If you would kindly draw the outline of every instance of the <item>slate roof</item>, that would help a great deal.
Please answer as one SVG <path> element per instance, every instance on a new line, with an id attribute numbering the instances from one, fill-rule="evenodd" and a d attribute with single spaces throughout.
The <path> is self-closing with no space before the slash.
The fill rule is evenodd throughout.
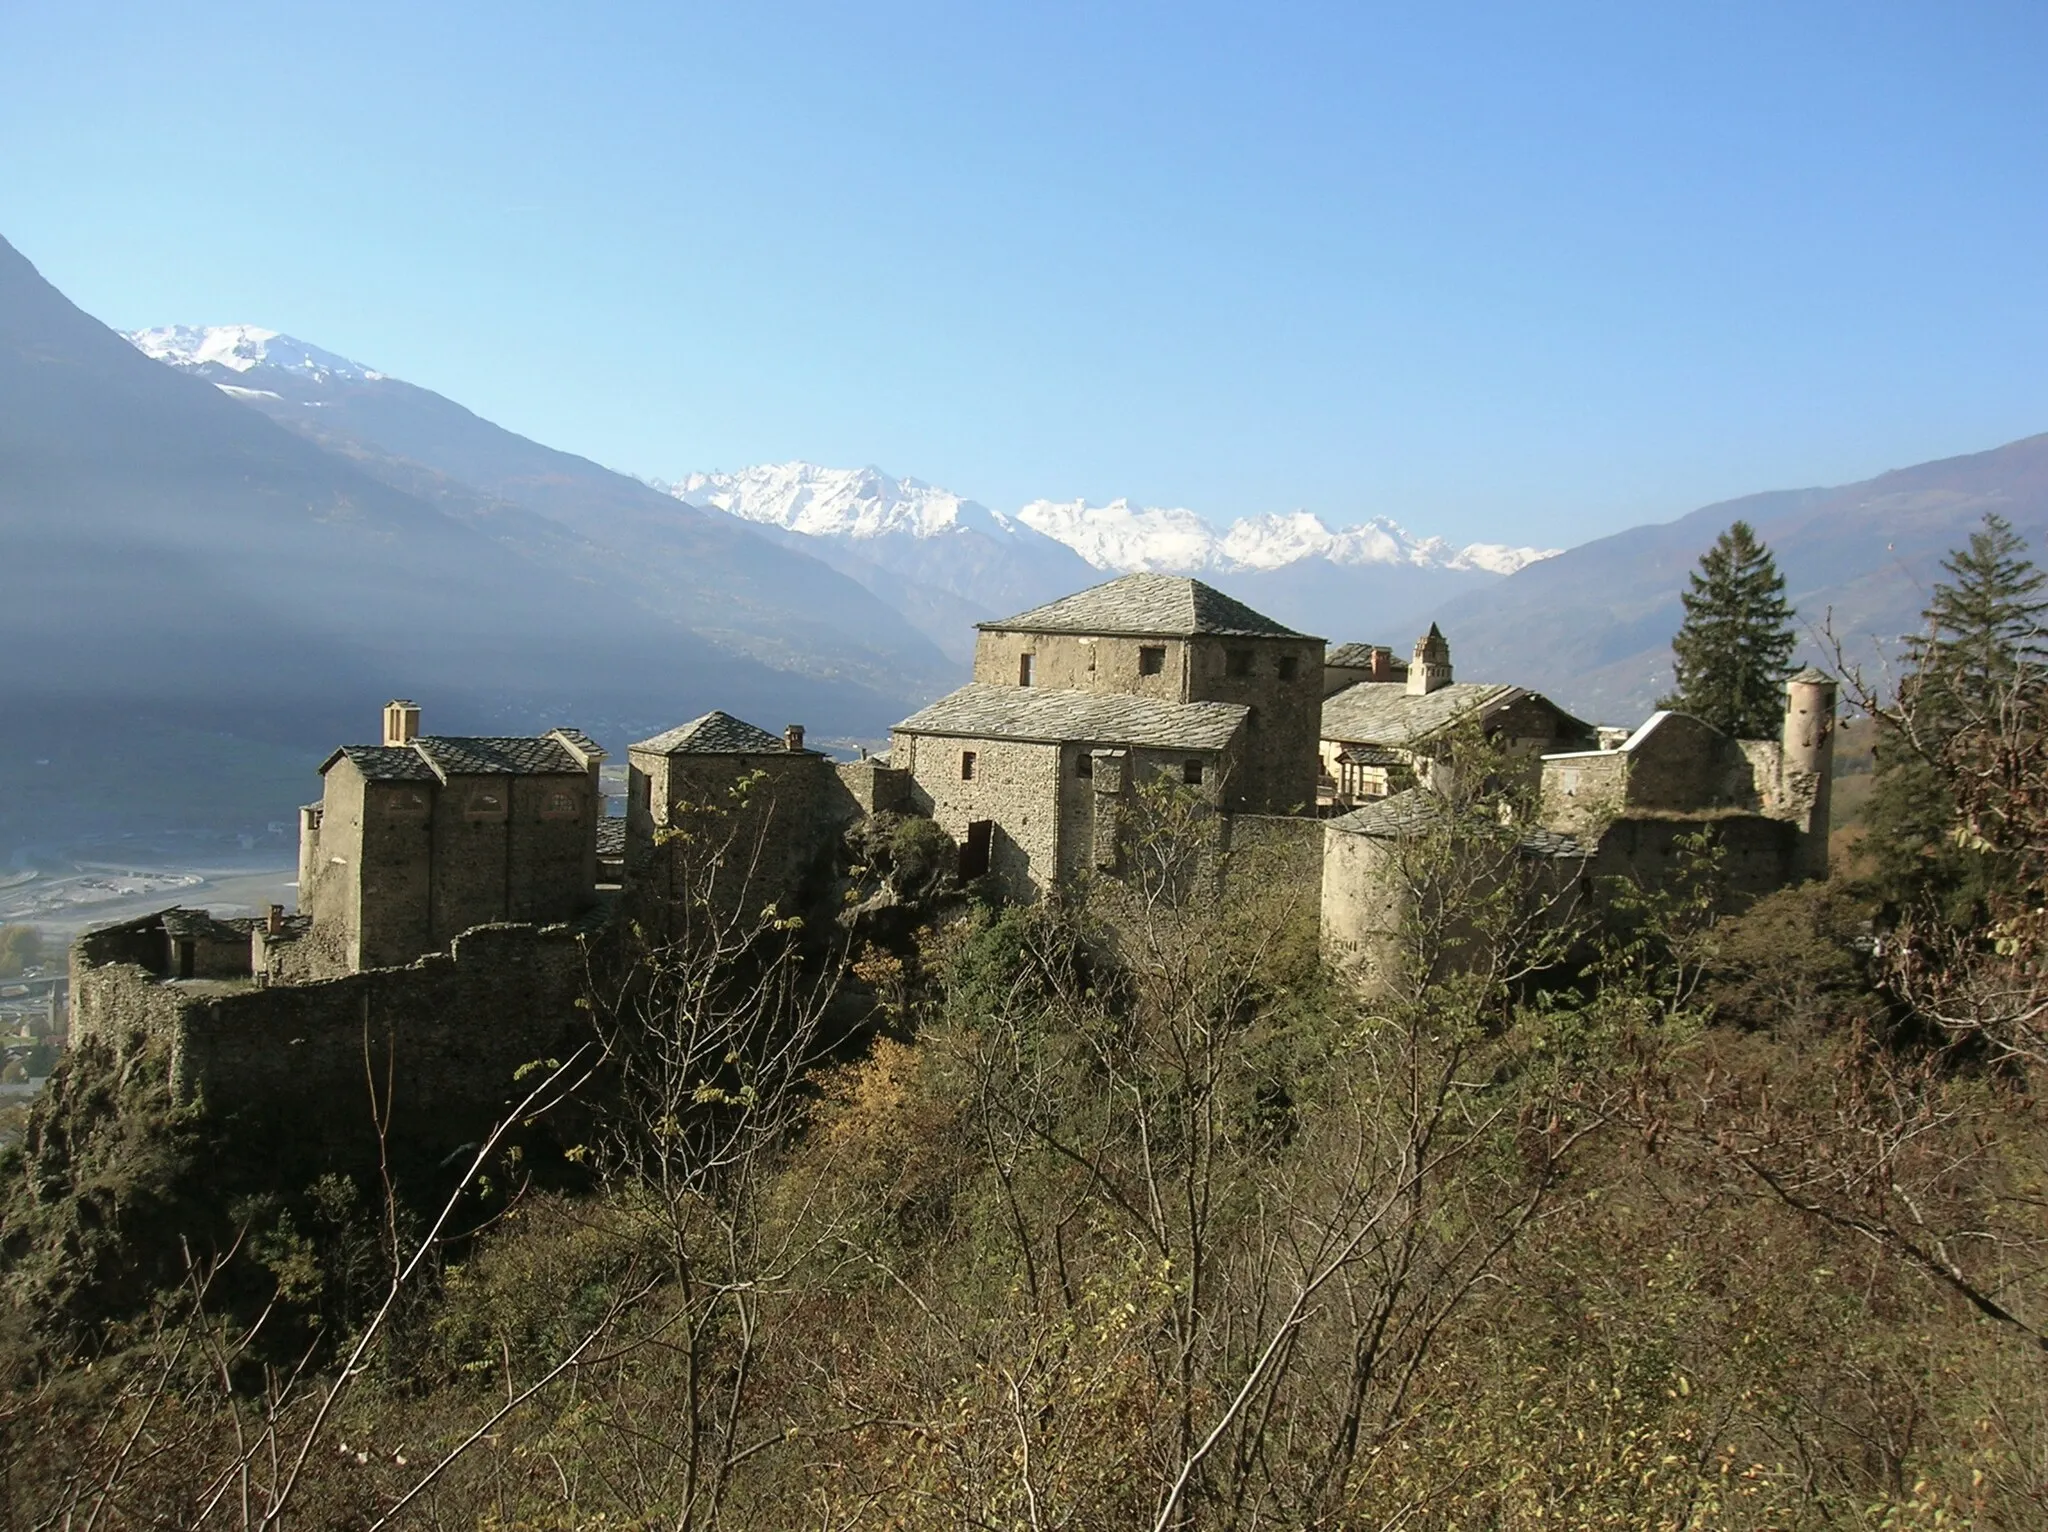
<path id="1" fill-rule="evenodd" d="M 580 775 L 588 770 L 563 743 L 550 737 L 523 737 L 420 736 L 405 746 L 345 745 L 331 754 L 319 769 L 324 774 L 339 759 L 347 757 L 366 779 L 376 781 L 439 781 L 450 775 L 494 775 L 499 774 Z"/>
<path id="2" fill-rule="evenodd" d="M 1423 834 L 1441 824 L 1446 814 L 1441 797 L 1421 787 L 1404 790 L 1326 822 L 1329 826 L 1342 832 L 1378 839 L 1404 839 Z M 1570 834 L 1535 826 L 1521 837 L 1518 848 L 1526 855 L 1549 857 L 1585 857 L 1591 854 L 1587 847 Z"/>
<path id="3" fill-rule="evenodd" d="M 1800 671 L 1787 678 L 1787 685 L 1794 682 L 1809 683 L 1817 682 L 1832 684 L 1836 681 L 1834 677 L 1812 665 L 1808 665 Z"/>
<path id="4" fill-rule="evenodd" d="M 467 774 L 582 774 L 587 770 L 561 741 L 545 737 L 487 737 L 421 736 L 412 743 L 445 775 Z"/>
<path id="5" fill-rule="evenodd" d="M 1206 702 L 1176 703 L 1130 696 L 971 683 L 942 698 L 895 726 L 898 732 L 979 738 L 1137 746 L 1168 749 L 1222 750 L 1242 727 L 1250 709 L 1238 704 Z"/>
<path id="6" fill-rule="evenodd" d="M 623 859 L 625 854 L 626 832 L 626 819 L 621 816 L 601 816 L 596 825 L 596 853 L 599 861 L 615 861 Z"/>
<path id="7" fill-rule="evenodd" d="M 175 939 L 192 939 L 229 942 L 247 942 L 257 921 L 247 917 L 226 920 L 216 919 L 206 910 L 173 907 L 162 912 L 160 918 L 166 934 Z"/>
<path id="8" fill-rule="evenodd" d="M 1327 822 L 1330 827 L 1345 833 L 1384 839 L 1398 839 L 1422 833 L 1439 824 L 1443 817 L 1442 800 L 1435 794 L 1419 787 L 1405 790 L 1377 800 Z"/>
<path id="9" fill-rule="evenodd" d="M 1525 694 L 1524 689 L 1501 683 L 1452 683 L 1424 695 L 1411 695 L 1403 682 L 1359 682 L 1333 694 L 1323 702 L 1319 737 L 1326 740 L 1407 748 Z"/>
<path id="10" fill-rule="evenodd" d="M 1399 751 L 1386 747 L 1374 745 L 1347 745 L 1337 753 L 1337 758 L 1340 763 L 1363 766 L 1388 767 L 1403 765 L 1406 759 Z"/>
<path id="11" fill-rule="evenodd" d="M 680 754 L 740 754 L 783 753 L 785 746 L 782 738 L 719 710 L 714 710 L 698 718 L 633 745 L 629 749 L 665 755 Z"/>
<path id="12" fill-rule="evenodd" d="M 329 756 L 320 769 L 323 775 L 339 759 L 347 757 L 366 779 L 376 781 L 439 781 L 438 776 L 425 759 L 409 746 L 346 745 Z"/>
<path id="13" fill-rule="evenodd" d="M 1275 637 L 1305 637 L 1202 582 L 1186 577 L 1152 573 L 1133 573 L 1002 620 L 978 624 L 980 629 L 1110 635 L 1188 637 L 1199 635 Z"/>
<path id="14" fill-rule="evenodd" d="M 602 747 L 590 736 L 582 730 L 572 727 L 561 727 L 550 732 L 561 736 L 574 746 L 589 755 L 601 757 L 604 753 Z"/>
<path id="15" fill-rule="evenodd" d="M 1327 652 L 1325 658 L 1325 667 L 1354 668 L 1370 668 L 1374 649 L 1379 646 L 1363 643 L 1347 643 Z M 1398 655 L 1394 655 L 1392 663 L 1401 668 L 1406 668 L 1407 661 Z"/>

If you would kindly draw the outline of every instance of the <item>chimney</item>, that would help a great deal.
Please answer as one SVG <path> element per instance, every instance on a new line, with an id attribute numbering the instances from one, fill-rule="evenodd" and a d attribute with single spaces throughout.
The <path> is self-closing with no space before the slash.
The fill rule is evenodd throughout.
<path id="1" fill-rule="evenodd" d="M 415 703 L 404 699 L 395 699 L 387 703 L 384 712 L 383 743 L 387 746 L 404 746 L 419 736 L 421 710 Z"/>
<path id="2" fill-rule="evenodd" d="M 798 724 L 791 724 L 786 726 L 784 733 L 784 749 L 789 752 L 796 752 L 804 750 L 805 728 Z"/>
<path id="3" fill-rule="evenodd" d="M 284 907 L 280 904 L 274 903 L 269 905 L 265 928 L 268 934 L 275 935 L 280 933 L 284 928 Z"/>
<path id="4" fill-rule="evenodd" d="M 1408 695 L 1426 695 L 1453 683 L 1453 674 L 1448 642 L 1433 622 L 1429 632 L 1417 641 L 1410 666 L 1407 682 Z"/>
<path id="5" fill-rule="evenodd" d="M 1392 652 L 1388 646 L 1372 646 L 1370 655 L 1369 680 L 1376 683 L 1384 683 L 1394 680 Z"/>

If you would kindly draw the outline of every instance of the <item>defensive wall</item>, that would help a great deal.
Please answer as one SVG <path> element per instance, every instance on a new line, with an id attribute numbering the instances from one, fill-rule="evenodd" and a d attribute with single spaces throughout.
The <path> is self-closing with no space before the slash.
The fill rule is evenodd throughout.
<path id="1" fill-rule="evenodd" d="M 298 984 L 259 986 L 253 978 L 179 980 L 157 970 L 161 938 L 146 918 L 82 935 L 71 948 L 73 1038 L 98 1038 L 123 1055 L 148 1038 L 168 1047 L 174 1098 L 239 1116 L 264 1118 L 282 1131 L 348 1152 L 375 1150 L 372 1085 L 387 1108 L 390 1136 L 416 1147 L 451 1148 L 480 1139 L 536 1082 L 518 1079 L 523 1065 L 565 1056 L 590 1035 L 590 1017 L 576 1003 L 586 992 L 588 948 L 598 922 L 573 926 L 487 925 L 459 935 L 448 950 L 406 964 Z"/>

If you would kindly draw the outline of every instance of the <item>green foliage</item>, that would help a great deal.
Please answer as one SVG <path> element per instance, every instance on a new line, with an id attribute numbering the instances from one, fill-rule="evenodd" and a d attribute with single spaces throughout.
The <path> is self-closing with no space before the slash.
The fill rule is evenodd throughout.
<path id="1" fill-rule="evenodd" d="M 1673 643 L 1676 689 L 1659 703 L 1694 716 L 1737 738 L 1776 738 L 1783 713 L 1783 688 L 1797 639 L 1790 625 L 1795 611 L 1784 599 L 1785 584 L 1770 553 L 1746 522 L 1737 520 L 1703 556 L 1682 597 L 1685 616 Z"/>
<path id="2" fill-rule="evenodd" d="M 2013 856 L 1990 836 L 1960 833 L 1968 821 L 1959 777 L 1987 766 L 1970 742 L 2040 733 L 2038 715 L 2047 649 L 2041 634 L 2045 574 L 2026 557 L 2024 541 L 1996 514 L 1988 514 L 1968 546 L 1943 560 L 1950 579 L 1937 584 L 1925 613 L 1927 629 L 1911 643 L 1897 710 L 1880 719 L 1876 780 L 1865 813 L 1872 893 L 1892 907 L 1896 919 L 1955 930 L 1985 921 L 1999 894 L 2024 876 Z"/>
<path id="3" fill-rule="evenodd" d="M 0 978 L 16 977 L 27 967 L 40 962 L 43 952 L 43 943 L 40 930 L 31 924 L 0 925 Z"/>

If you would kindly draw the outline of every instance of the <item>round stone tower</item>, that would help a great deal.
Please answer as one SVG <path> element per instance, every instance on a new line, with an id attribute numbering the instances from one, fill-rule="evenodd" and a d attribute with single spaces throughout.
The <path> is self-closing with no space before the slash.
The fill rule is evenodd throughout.
<path id="1" fill-rule="evenodd" d="M 1802 878 L 1825 878 L 1828 873 L 1828 846 L 1837 682 L 1825 673 L 1810 666 L 1788 679 L 1781 749 L 1782 794 L 1788 815 L 1801 830 L 1797 872 Z"/>

